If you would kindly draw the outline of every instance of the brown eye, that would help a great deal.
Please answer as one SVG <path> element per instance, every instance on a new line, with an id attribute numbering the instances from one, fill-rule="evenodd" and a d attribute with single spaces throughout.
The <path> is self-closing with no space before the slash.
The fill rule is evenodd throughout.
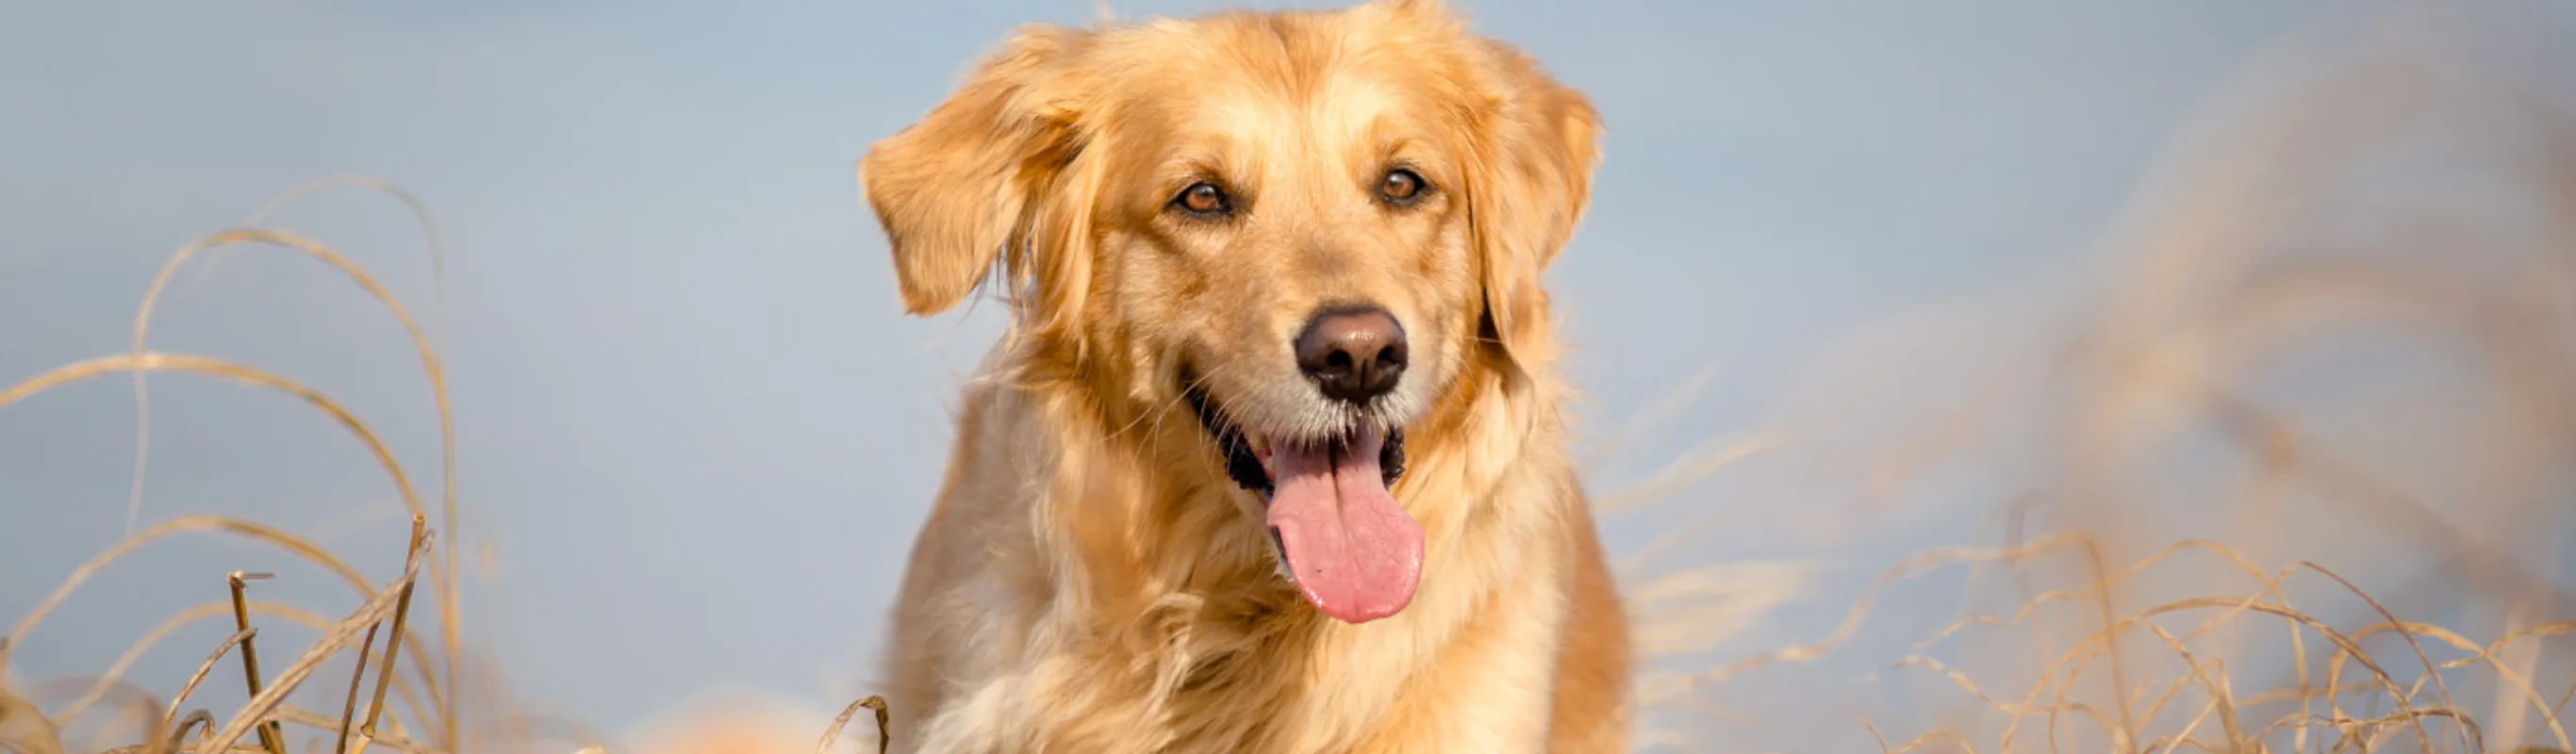
<path id="1" fill-rule="evenodd" d="M 1183 190 L 1173 201 L 1174 205 L 1193 214 L 1205 216 L 1220 215 L 1231 211 L 1230 202 L 1224 191 L 1211 184 L 1205 183 L 1195 183 Z"/>
<path id="2" fill-rule="evenodd" d="M 1389 172 L 1385 177 L 1379 189 L 1380 198 L 1390 204 L 1398 206 L 1407 206 L 1419 199 L 1425 187 L 1423 179 L 1417 174 L 1409 170 L 1398 169 Z"/>

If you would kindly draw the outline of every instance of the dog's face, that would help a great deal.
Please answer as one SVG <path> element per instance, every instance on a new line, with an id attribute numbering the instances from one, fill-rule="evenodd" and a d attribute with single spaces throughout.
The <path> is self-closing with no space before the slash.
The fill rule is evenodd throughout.
<path id="1" fill-rule="evenodd" d="M 1598 129 L 1592 108 L 1511 49 L 1469 35 L 1434 2 L 1382 2 L 1334 12 L 1231 15 L 1085 31 L 1045 28 L 1024 32 L 921 123 L 879 144 L 861 166 L 867 192 L 891 238 L 905 301 L 916 314 L 949 309 L 999 267 L 1016 303 L 1018 324 L 1115 412 L 1139 416 L 1178 407 L 1197 414 L 1211 455 L 1258 505 L 1300 590 L 1328 615 L 1356 622 L 1390 615 L 1409 601 L 1420 568 L 1421 533 L 1387 490 L 1401 472 L 1404 432 L 1475 369 L 1533 370 L 1546 358 L 1544 297 L 1536 281 L 1583 211 Z"/>

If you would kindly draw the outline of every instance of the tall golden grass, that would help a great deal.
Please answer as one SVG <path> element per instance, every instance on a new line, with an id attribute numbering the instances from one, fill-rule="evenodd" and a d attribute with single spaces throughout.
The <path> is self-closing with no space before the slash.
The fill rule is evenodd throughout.
<path id="1" fill-rule="evenodd" d="M 1800 741 L 1834 740 L 1835 725 L 1865 732 L 1883 751 L 2564 752 L 2576 749 L 2561 717 L 2576 689 L 2566 586 L 2547 570 L 2570 535 L 2568 470 L 2576 459 L 2576 111 L 2551 81 L 2498 75 L 2423 46 L 2301 69 L 2265 68 L 2235 114 L 2206 124 L 2112 236 L 2111 287 L 2071 341 L 1991 395 L 2033 397 L 2056 449 L 2044 458 L 2049 491 L 2019 508 L 2004 542 L 1918 552 L 1887 565 L 1823 637 L 1681 670 L 1782 602 L 1820 597 L 1793 568 L 1748 562 L 1625 575 L 1643 646 L 1662 658 L 1638 687 L 1650 718 L 1641 747 L 1702 750 L 1710 740 L 1671 723 L 1721 706 L 1729 690 L 1761 685 L 1852 648 L 1884 595 L 1949 571 L 1971 576 L 1957 615 L 1893 628 L 1913 639 L 1904 653 L 1867 660 L 1888 674 L 1937 679 L 1908 720 L 1771 720 Z M 259 598 L 251 574 L 233 574 L 233 595 L 173 614 L 97 675 L 0 686 L 0 748 L 17 754 L 283 752 L 300 730 L 310 752 L 611 751 L 623 745 L 573 722 L 512 713 L 505 689 L 467 687 L 458 614 L 454 437 L 439 344 L 368 271 L 322 242 L 261 225 L 283 203 L 327 187 L 375 190 L 413 209 L 438 265 L 438 234 L 420 200 L 382 180 L 330 179 L 289 190 L 242 227 L 205 236 L 173 253 L 139 307 L 127 350 L 62 366 L 0 390 L 0 410 L 71 383 L 132 374 L 139 408 L 148 408 L 145 374 L 167 371 L 286 394 L 339 424 L 374 457 L 415 519 L 412 537 L 354 560 L 259 522 L 199 515 L 153 523 L 79 565 L 0 641 L 0 665 L 96 572 L 167 536 L 207 534 L 245 539 L 313 563 L 348 582 L 360 606 L 336 617 Z M 312 387 L 245 363 L 149 348 L 153 307 L 172 276 L 199 253 L 237 245 L 297 253 L 341 271 L 401 323 L 435 394 L 441 436 L 440 489 L 432 498 L 363 418 Z M 2449 404 L 2470 413 L 2429 437 L 2395 443 L 2417 467 L 2401 475 L 2355 457 L 2347 433 L 2407 429 L 2368 405 L 2319 406 L 2266 391 L 2285 363 L 2357 343 L 2461 356 Z M 2483 159 L 2474 172 L 2494 185 L 2464 203 L 2359 203 L 2357 170 L 2424 137 Z M 2405 614 L 2405 602 L 2384 601 L 2309 551 L 2362 567 L 2422 558 L 2462 597 L 2443 608 L 2498 627 L 2477 637 Z M 1709 444 L 1625 494 L 1604 495 L 1606 514 L 1686 502 L 1693 482 L 1745 458 L 1797 443 L 1797 426 L 1746 441 Z M 1858 473 L 1897 487 L 2005 423 L 2003 400 L 1983 400 Z M 146 689 L 124 679 L 143 655 L 185 625 L 229 617 L 237 627 L 178 689 Z M 255 662 L 261 625 L 296 625 L 320 634 L 283 665 Z M 2177 470 L 2166 454 L 2189 441 L 2220 449 L 2244 471 Z M 221 716 L 188 703 L 201 683 L 241 682 L 250 701 Z M 817 748 L 830 751 L 859 714 L 873 709 L 881 747 L 886 699 L 855 702 L 824 730 Z M 2180 525 L 2196 535 L 2167 538 L 2161 512 L 2180 494 L 2213 508 Z M 2335 541 L 2362 524 L 2407 532 L 2404 551 Z M 2375 235 L 2332 234 L 2352 206 L 2366 206 Z M 355 562 L 402 563 L 400 577 L 370 582 Z M 150 420 L 140 409 L 135 494 L 139 501 Z M 2429 493 L 2397 477 L 2463 480 Z M 1665 540 L 1625 560 L 1635 566 L 1682 541 Z M 345 683 L 315 677 L 331 661 L 351 669 Z M 2513 229 L 2474 208 L 2520 210 Z M 64 732 L 86 722 L 101 740 L 69 741 Z M 1977 588 L 1998 573 L 2009 589 Z"/>
<path id="2" fill-rule="evenodd" d="M 1885 751 L 2560 752 L 2576 750 L 2563 715 L 2576 690 L 2575 623 L 2562 559 L 2576 528 L 2576 222 L 2576 68 L 2545 15 L 2449 13 L 2457 4 L 2341 20 L 2276 48 L 2207 111 L 2107 238 L 2106 265 L 2058 339 L 1951 415 L 1849 470 L 1885 490 L 2008 436 L 2042 448 L 2030 461 L 2030 492 L 2012 503 L 2000 543 L 1919 552 L 1888 565 L 1825 636 L 1643 680 L 1647 705 L 1667 710 L 1648 745 L 1706 751 L 1710 739 L 1812 742 L 1865 740 Z M 1794 682 L 1840 683 L 1823 666 L 1875 628 L 1906 648 L 1852 660 L 1909 704 L 1876 709 L 1901 719 L 1696 718 Z M 1870 620 L 1881 598 L 1907 588 L 1964 595 L 1955 614 L 1931 621 Z M 2439 585 L 2392 601 L 2361 587 L 2363 570 L 2382 584 L 2410 574 Z M 1726 726 L 1801 726 L 1771 737 L 1692 733 Z M 1797 446 L 1794 425 L 1741 449 Z M 2486 627 L 2481 635 L 2453 629 L 2410 610 Z M 2301 384 L 2340 390 L 2329 398 L 2294 389 Z M 1964 586 L 1931 580 L 1964 573 Z"/>
<path id="3" fill-rule="evenodd" d="M 0 672 L 16 648 L 91 577 L 129 553 L 168 536 L 193 533 L 228 535 L 272 547 L 336 574 L 364 600 L 358 609 L 337 619 L 245 594 L 245 574 L 233 573 L 231 600 L 183 610 L 146 632 L 115 664 L 93 677 L 34 684 L 26 690 L 0 689 L 10 714 L 0 714 L 0 746 L 32 754 L 65 751 L 56 731 L 86 715 L 116 715 L 114 731 L 149 724 L 129 747 L 152 754 L 190 746 L 186 733 L 197 731 L 196 751 L 225 751 L 254 729 L 260 750 L 283 754 L 282 725 L 316 728 L 335 734 L 334 752 L 383 747 L 404 751 L 456 751 L 463 739 L 459 671 L 461 632 L 456 620 L 459 586 L 454 542 L 432 550 L 431 508 L 413 477 L 368 422 L 322 392 L 291 378 L 220 358 L 152 350 L 148 341 L 155 308 L 176 273 L 204 252 L 247 245 L 297 253 L 334 268 L 376 300 L 404 329 L 433 391 L 441 435 L 437 528 L 452 532 L 456 519 L 454 438 L 440 353 L 411 312 L 366 269 L 327 244 L 258 223 L 299 197 L 330 188 L 362 188 L 397 199 L 413 211 L 428 239 L 434 277 L 443 277 L 443 249 L 424 204 L 406 190 L 376 178 L 323 179 L 292 188 L 260 208 L 244 226 L 200 237 L 170 255 L 137 308 L 129 351 L 67 364 L 0 390 L 0 410 L 66 385 L 122 373 L 133 375 L 139 419 L 133 502 L 139 504 L 149 443 L 148 373 L 171 372 L 221 379 L 292 396 L 337 423 L 376 460 L 414 518 L 412 542 L 386 552 L 402 554 L 402 577 L 381 584 L 368 581 L 348 560 L 300 537 L 256 522 L 218 516 L 184 516 L 138 530 L 74 569 L 0 641 Z M 228 614 L 239 628 L 166 703 L 124 678 L 144 654 L 186 625 Z M 180 715 L 192 691 L 230 653 L 239 655 L 250 701 L 229 717 L 218 718 L 203 710 Z M 287 665 L 263 676 L 256 660 L 255 616 L 320 631 L 322 636 Z M 356 673 L 339 714 L 324 714 L 289 702 L 324 661 L 350 653 Z M 437 633 L 428 642 L 410 622 L 415 582 L 425 569 Z M 56 702 L 49 712 L 24 694 Z M 372 689 L 363 683 L 369 670 L 376 674 Z M 402 709 L 388 706 L 388 691 Z"/>

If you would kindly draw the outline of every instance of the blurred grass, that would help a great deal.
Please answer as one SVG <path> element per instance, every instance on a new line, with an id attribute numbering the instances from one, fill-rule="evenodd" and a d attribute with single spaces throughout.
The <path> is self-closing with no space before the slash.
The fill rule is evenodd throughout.
<path id="1" fill-rule="evenodd" d="M 2576 688 L 2566 553 L 2576 527 L 2576 209 L 2576 66 L 2548 18 L 2519 13 L 2453 14 L 2460 4 L 2363 15 L 2284 43 L 2206 110 L 2106 238 L 2105 260 L 2049 342 L 2017 344 L 2038 355 L 1921 428 L 1890 419 L 1884 455 L 1842 459 L 1877 501 L 1824 513 L 1851 530 L 1906 518 L 1885 504 L 1939 469 L 2010 456 L 2031 478 L 1982 480 L 2000 491 L 2024 484 L 1992 546 L 1952 546 L 1902 557 L 1865 585 L 1829 634 L 1708 664 L 1699 651 L 1643 679 L 1650 746 L 1698 752 L 1717 739 L 1811 750 L 2129 752 L 2564 752 L 2575 748 L 2563 717 Z M 1923 622 L 1921 605 L 1871 621 L 1883 601 L 1913 595 L 1957 595 L 1955 617 Z M 1769 453 L 1799 452 L 1800 426 L 1785 426 Z M 1880 388 L 1903 393 L 1913 365 L 1899 365 Z M 1834 598 L 1809 589 L 1753 608 Z"/>
<path id="2" fill-rule="evenodd" d="M 133 746 L 154 754 L 189 744 L 184 735 L 195 730 L 197 751 L 227 751 L 248 731 L 293 724 L 335 733 L 334 751 L 350 751 L 349 730 L 366 669 L 376 669 L 380 691 L 370 696 L 358 750 L 371 745 L 405 751 L 458 751 L 463 738 L 457 665 L 461 639 L 456 614 L 458 587 L 454 545 L 433 553 L 427 546 L 438 537 L 417 533 L 411 546 L 387 548 L 404 567 L 400 578 L 372 584 L 348 560 L 302 538 L 260 523 L 217 516 L 175 518 L 134 532 L 69 573 L 57 588 L 17 622 L 0 647 L 0 674 L 8 669 L 9 649 L 24 646 L 54 608 L 73 596 L 90 577 L 137 549 L 174 534 L 210 533 L 234 536 L 279 550 L 324 568 L 349 583 L 363 602 L 355 611 L 333 620 L 301 607 L 236 595 L 232 601 L 187 609 L 151 629 L 112 666 L 95 677 L 0 690 L 12 714 L 0 719 L 0 745 L 33 754 L 67 751 L 57 732 L 95 712 L 115 715 L 99 733 L 112 749 Z M 170 256 L 139 306 L 129 352 L 65 365 L 0 390 L 0 410 L 65 385 L 121 373 L 134 375 L 138 408 L 134 501 L 138 504 L 149 436 L 147 373 L 172 372 L 221 379 L 293 396 L 340 425 L 376 459 L 420 527 L 430 514 L 415 481 L 368 423 L 321 392 L 290 378 L 219 358 L 154 351 L 147 344 L 153 309 L 173 274 L 202 251 L 251 244 L 300 253 L 338 269 L 400 321 L 416 349 L 435 396 L 442 431 L 440 527 L 452 531 L 456 517 L 452 427 L 438 352 L 406 308 L 360 265 L 320 242 L 280 230 L 245 226 L 212 234 L 185 245 Z M 236 713 L 219 719 L 201 711 L 180 715 L 193 689 L 235 647 L 247 652 L 258 628 L 247 628 L 228 640 L 165 705 L 154 692 L 128 684 L 124 676 L 141 657 L 183 626 L 225 614 L 298 624 L 321 633 L 292 663 L 260 673 L 245 654 L 243 675 L 252 696 Z M 354 669 L 343 716 L 323 716 L 288 703 L 291 696 L 316 697 L 303 684 L 324 662 L 346 654 Z M 399 188 L 373 179 L 328 179 L 293 188 L 254 216 L 263 218 L 286 201 L 327 187 L 348 186 L 385 193 L 413 208 L 430 238 L 434 270 L 440 264 L 436 233 L 421 203 Z M 408 621 L 416 577 L 428 571 L 436 644 L 425 641 Z M 259 749 L 282 754 L 283 741 L 263 730 Z M 386 709 L 385 690 L 404 706 L 399 712 Z M 406 651 L 411 664 L 397 667 L 389 655 Z M 392 621 L 380 651 L 374 637 Z"/>

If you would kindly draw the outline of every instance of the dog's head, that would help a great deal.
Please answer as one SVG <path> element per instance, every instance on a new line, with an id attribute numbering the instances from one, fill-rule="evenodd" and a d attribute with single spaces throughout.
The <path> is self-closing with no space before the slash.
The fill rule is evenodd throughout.
<path id="1" fill-rule="evenodd" d="M 1508 46 L 1470 34 L 1435 1 L 1384 0 L 1338 11 L 1233 14 L 1082 30 L 1043 26 L 1022 31 L 919 123 L 876 145 L 860 166 L 865 191 L 890 238 L 904 304 L 916 315 L 948 310 L 989 280 L 1007 288 L 1018 332 L 1111 414 L 1140 418 L 1172 406 L 1194 410 L 1206 432 L 1200 448 L 1256 499 L 1292 578 L 1322 612 L 1353 623 L 1388 616 L 1410 602 L 1421 564 L 1421 531 L 1388 492 L 1401 471 L 1405 427 L 1422 421 L 1474 375 L 1514 385 L 1545 365 L 1552 349 L 1540 276 L 1584 212 L 1597 151 L 1598 116 L 1586 100 Z"/>

